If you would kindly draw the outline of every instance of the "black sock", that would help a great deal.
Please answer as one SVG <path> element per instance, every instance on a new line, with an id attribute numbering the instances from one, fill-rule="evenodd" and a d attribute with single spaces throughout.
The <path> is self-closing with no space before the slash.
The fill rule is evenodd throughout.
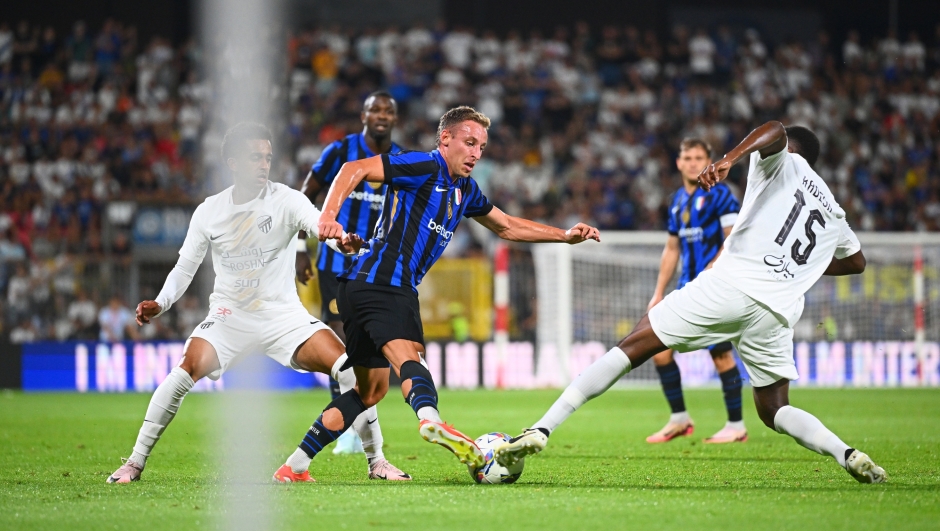
<path id="1" fill-rule="evenodd" d="M 742 381 L 738 367 L 734 367 L 724 372 L 719 374 L 722 384 L 722 388 L 729 421 L 734 422 L 743 420 L 742 411 Z"/>
<path id="2" fill-rule="evenodd" d="M 669 364 L 662 366 L 655 366 L 659 375 L 664 393 L 673 413 L 680 413 L 686 411 L 681 382 L 681 374 L 677 363 L 673 360 Z"/>
<path id="3" fill-rule="evenodd" d="M 334 407 L 341 412 L 343 423 L 342 430 L 327 430 L 322 423 L 323 413 L 318 417 L 304 437 L 299 447 L 308 457 L 313 458 L 329 444 L 336 440 L 344 431 L 348 429 L 359 415 L 367 409 L 355 389 L 345 392 L 326 406 L 324 413 Z"/>
<path id="4" fill-rule="evenodd" d="M 412 383 L 411 389 L 405 401 L 412 407 L 416 414 L 422 407 L 431 407 L 437 410 L 438 400 L 438 395 L 431 374 L 424 366 L 417 362 L 413 361 L 407 361 L 401 365 L 400 372 L 400 377 L 403 382 L 410 379 Z"/>
<path id="5" fill-rule="evenodd" d="M 329 379 L 329 387 L 332 399 L 334 400 L 338 398 L 341 394 L 339 383 L 331 377 Z"/>

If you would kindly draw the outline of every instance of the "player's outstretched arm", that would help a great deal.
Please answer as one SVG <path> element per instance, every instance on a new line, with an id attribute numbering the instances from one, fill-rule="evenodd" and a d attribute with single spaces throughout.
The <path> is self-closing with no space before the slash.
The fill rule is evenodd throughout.
<path id="1" fill-rule="evenodd" d="M 384 170 L 381 155 L 345 163 L 335 177 L 326 197 L 318 225 L 318 237 L 321 242 L 330 239 L 341 239 L 344 233 L 341 225 L 335 221 L 344 201 L 354 190 L 358 184 L 364 180 L 371 182 L 384 182 Z"/>
<path id="2" fill-rule="evenodd" d="M 825 276 L 839 276 L 861 274 L 866 269 L 867 262 L 861 250 L 852 255 L 841 259 L 834 257 L 824 273 Z"/>
<path id="3" fill-rule="evenodd" d="M 699 176 L 699 186 L 707 191 L 719 182 L 726 178 L 732 166 L 755 151 L 759 151 L 762 158 L 778 153 L 787 147 L 787 136 L 783 124 L 778 121 L 770 121 L 758 127 L 749 134 L 734 148 L 718 161 L 707 166 Z"/>
<path id="4" fill-rule="evenodd" d="M 181 256 L 177 263 L 168 275 L 163 287 L 155 300 L 142 301 L 137 307 L 136 314 L 136 320 L 138 325 L 148 324 L 152 318 L 157 317 L 169 309 L 186 291 L 198 269 L 199 264 Z"/>
<path id="5" fill-rule="evenodd" d="M 679 259 L 680 252 L 679 245 L 679 237 L 670 234 L 662 254 L 659 273 L 655 290 L 652 298 L 648 305 L 648 310 L 660 302 L 664 297 L 666 287 L 674 275 Z"/>
<path id="6" fill-rule="evenodd" d="M 494 206 L 487 215 L 471 218 L 496 234 L 502 239 L 511 241 L 540 243 L 545 242 L 553 242 L 575 244 L 591 239 L 600 242 L 599 230 L 580 222 L 567 231 L 518 217 L 510 216 Z"/>

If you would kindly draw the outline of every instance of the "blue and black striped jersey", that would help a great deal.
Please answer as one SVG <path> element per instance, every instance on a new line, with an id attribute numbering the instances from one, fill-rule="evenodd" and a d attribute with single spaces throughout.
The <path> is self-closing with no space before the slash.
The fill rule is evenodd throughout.
<path id="1" fill-rule="evenodd" d="M 723 228 L 733 226 L 740 208 L 739 202 L 725 184 L 719 183 L 708 193 L 698 188 L 690 195 L 683 186 L 673 195 L 667 225 L 669 234 L 676 236 L 680 239 L 680 261 L 682 268 L 677 285 L 677 289 L 681 288 L 700 274 L 716 256 L 724 241 Z"/>
<path id="2" fill-rule="evenodd" d="M 337 220 L 343 227 L 346 232 L 357 234 L 366 240 L 372 237 L 375 225 L 381 213 L 386 193 L 385 184 L 368 183 L 363 181 L 355 189 L 343 204 L 337 216 Z M 355 133 L 328 145 L 311 169 L 312 176 L 320 185 L 322 189 L 328 188 L 344 163 L 374 156 L 368 146 L 362 133 Z M 318 270 L 331 272 L 338 274 L 344 271 L 352 263 L 352 259 L 337 252 L 321 242 L 316 266 Z M 401 147 L 393 143 L 390 152 L 395 153 L 402 151 Z"/>
<path id="3" fill-rule="evenodd" d="M 475 181 L 471 177 L 452 179 L 442 155 L 435 149 L 431 152 L 411 152 L 382 155 L 385 179 L 389 192 L 374 237 L 365 244 L 351 266 L 338 277 L 381 285 L 411 288 L 414 292 L 428 270 L 441 255 L 452 237 L 461 217 L 485 216 L 494 208 L 483 194 Z"/>

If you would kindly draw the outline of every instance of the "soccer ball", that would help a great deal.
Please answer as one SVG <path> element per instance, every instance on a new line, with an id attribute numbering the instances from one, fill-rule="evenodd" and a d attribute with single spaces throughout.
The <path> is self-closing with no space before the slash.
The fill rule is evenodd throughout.
<path id="1" fill-rule="evenodd" d="M 494 457 L 494 449 L 501 444 L 512 439 L 509 435 L 499 432 L 491 432 L 478 437 L 475 441 L 485 457 L 485 462 L 483 466 L 476 469 L 468 467 L 471 476 L 476 483 L 487 484 L 510 484 L 518 480 L 522 473 L 524 465 L 524 458 L 508 468 L 498 464 Z"/>

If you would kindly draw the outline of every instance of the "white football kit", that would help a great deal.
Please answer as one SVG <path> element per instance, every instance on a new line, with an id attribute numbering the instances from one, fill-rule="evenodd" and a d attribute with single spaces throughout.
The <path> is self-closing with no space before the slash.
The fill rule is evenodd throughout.
<path id="1" fill-rule="evenodd" d="M 661 341 L 671 349 L 687 352 L 730 340 L 737 349 L 755 387 L 767 386 L 783 378 L 793 380 L 798 378 L 793 356 L 793 328 L 803 311 L 804 295 L 823 274 L 833 257 L 841 259 L 860 251 L 860 244 L 845 219 L 845 212 L 835 201 L 827 185 L 800 155 L 785 150 L 762 159 L 758 151 L 751 154 L 747 188 L 736 224 L 724 244 L 724 249 L 714 265 L 680 290 L 674 291 L 649 312 L 650 325 Z"/>
<path id="2" fill-rule="evenodd" d="M 180 259 L 157 298 L 163 314 L 182 295 L 207 252 L 211 247 L 213 268 L 216 275 L 208 317 L 194 329 L 190 337 L 199 337 L 209 342 L 216 350 L 222 368 L 210 377 L 218 378 L 239 355 L 261 351 L 284 366 L 300 370 L 290 362 L 294 351 L 316 332 L 329 327 L 310 315 L 300 301 L 294 282 L 295 268 L 295 237 L 300 229 L 316 237 L 320 212 L 302 193 L 279 183 L 268 182 L 257 198 L 247 203 L 235 205 L 232 200 L 233 187 L 207 198 L 194 212 L 180 255 Z"/>

